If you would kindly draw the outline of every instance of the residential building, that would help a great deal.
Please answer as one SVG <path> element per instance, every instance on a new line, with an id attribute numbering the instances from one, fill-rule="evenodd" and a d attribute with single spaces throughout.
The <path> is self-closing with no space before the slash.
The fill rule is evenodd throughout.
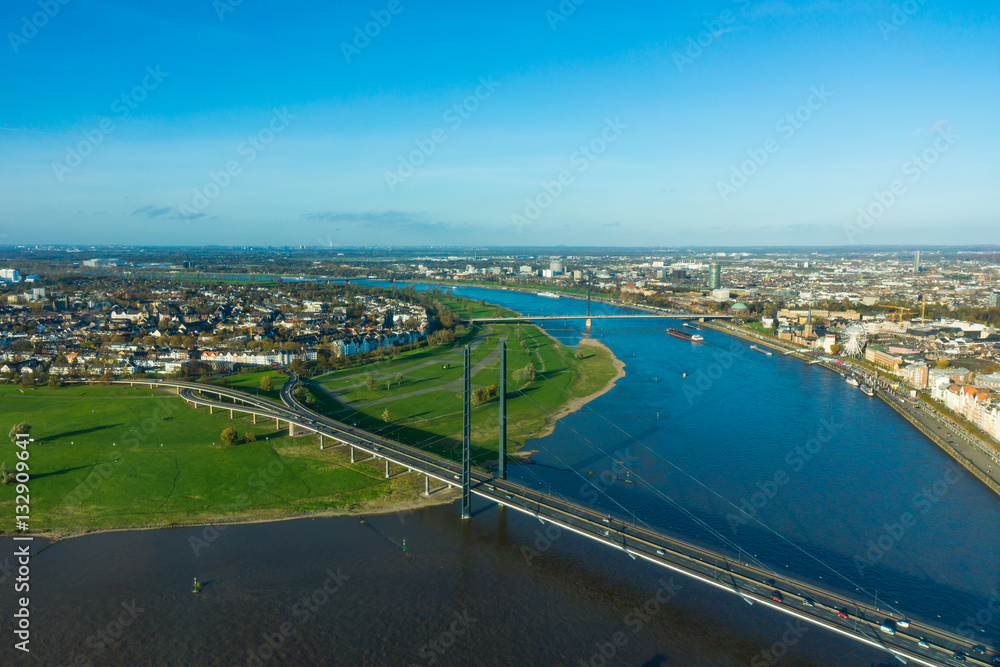
<path id="1" fill-rule="evenodd" d="M 927 388 L 929 376 L 929 370 L 927 365 L 921 362 L 909 365 L 903 369 L 905 381 L 911 385 L 919 389 L 923 389 Z"/>

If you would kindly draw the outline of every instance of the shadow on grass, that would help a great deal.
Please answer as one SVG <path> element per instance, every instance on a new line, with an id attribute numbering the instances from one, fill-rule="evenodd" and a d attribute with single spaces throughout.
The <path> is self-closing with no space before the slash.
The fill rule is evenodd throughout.
<path id="1" fill-rule="evenodd" d="M 102 461 L 104 462 L 73 467 L 46 473 L 34 474 L 30 475 L 32 479 L 37 479 L 64 474 L 81 470 L 87 470 L 95 468 L 98 465 L 102 465 L 106 463 L 112 463 L 112 461 Z"/>
<path id="2" fill-rule="evenodd" d="M 124 425 L 123 424 L 117 423 L 91 427 L 91 428 L 75 430 L 44 437 L 40 441 L 47 443 L 55 440 L 84 435 L 113 428 Z"/>

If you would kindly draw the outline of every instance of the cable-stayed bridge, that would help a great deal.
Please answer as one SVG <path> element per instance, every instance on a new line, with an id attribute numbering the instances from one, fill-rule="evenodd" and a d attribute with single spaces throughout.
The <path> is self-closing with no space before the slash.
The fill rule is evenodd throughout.
<path id="1" fill-rule="evenodd" d="M 290 435 L 313 433 L 319 436 L 321 449 L 338 446 L 350 447 L 351 461 L 384 460 L 386 476 L 407 472 L 425 476 L 425 492 L 431 493 L 431 480 L 462 489 L 462 518 L 470 519 L 472 497 L 509 508 L 621 552 L 623 558 L 640 559 L 733 595 L 752 606 L 772 609 L 893 655 L 902 663 L 938 667 L 957 664 L 997 666 L 1000 660 L 969 640 L 933 623 L 911 619 L 899 610 L 882 606 L 863 595 L 854 597 L 804 581 L 786 572 L 777 572 L 743 554 L 734 555 L 693 544 L 632 520 L 610 516 L 580 503 L 506 479 L 505 429 L 501 429 L 500 466 L 495 474 L 471 467 L 470 442 L 470 354 L 466 347 L 462 462 L 451 461 L 332 419 L 300 404 L 293 391 L 303 383 L 292 373 L 280 391 L 284 405 L 226 387 L 172 380 L 146 379 L 118 380 L 116 384 L 171 388 L 193 406 L 249 414 L 255 419 L 275 419 L 276 425 L 287 424 Z M 506 412 L 501 401 L 501 425 L 506 423 Z M 505 349 L 501 347 L 501 364 L 505 364 Z M 499 395 L 507 396 L 504 385 Z M 506 371 L 500 375 L 505 385 Z"/>

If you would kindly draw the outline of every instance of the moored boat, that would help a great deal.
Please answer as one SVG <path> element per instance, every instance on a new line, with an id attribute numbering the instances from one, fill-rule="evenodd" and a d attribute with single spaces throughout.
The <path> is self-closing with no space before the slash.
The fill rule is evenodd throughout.
<path id="1" fill-rule="evenodd" d="M 848 384 L 856 387 L 860 385 L 859 384 L 858 380 L 852 376 L 848 376 L 845 381 Z"/>
<path id="2" fill-rule="evenodd" d="M 862 384 L 859 389 L 865 394 L 870 397 L 874 397 L 874 391 L 869 385 Z"/>

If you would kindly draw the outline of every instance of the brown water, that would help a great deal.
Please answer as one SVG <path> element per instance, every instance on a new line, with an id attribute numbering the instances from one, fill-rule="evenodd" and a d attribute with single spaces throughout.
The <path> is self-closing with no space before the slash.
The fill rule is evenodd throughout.
<path id="1" fill-rule="evenodd" d="M 410 514 L 306 520 L 229 527 L 217 533 L 191 528 L 99 534 L 61 542 L 40 551 L 31 562 L 32 654 L 13 651 L 11 578 L 4 582 L 0 603 L 5 641 L 0 653 L 2 665 L 215 665 L 260 667 L 264 665 L 622 665 L 652 667 L 688 665 L 776 665 L 764 652 L 785 635 L 794 645 L 777 645 L 782 665 L 890 665 L 888 658 L 816 629 L 790 633 L 787 618 L 676 576 L 570 534 L 559 536 L 548 545 L 538 521 L 480 503 L 472 520 L 462 522 L 454 505 L 424 509 Z M 13 553 L 13 542 L 2 540 L 0 555 Z M 195 575 L 205 586 L 196 596 L 191 591 Z M 196 555 L 190 539 L 207 539 Z"/>

